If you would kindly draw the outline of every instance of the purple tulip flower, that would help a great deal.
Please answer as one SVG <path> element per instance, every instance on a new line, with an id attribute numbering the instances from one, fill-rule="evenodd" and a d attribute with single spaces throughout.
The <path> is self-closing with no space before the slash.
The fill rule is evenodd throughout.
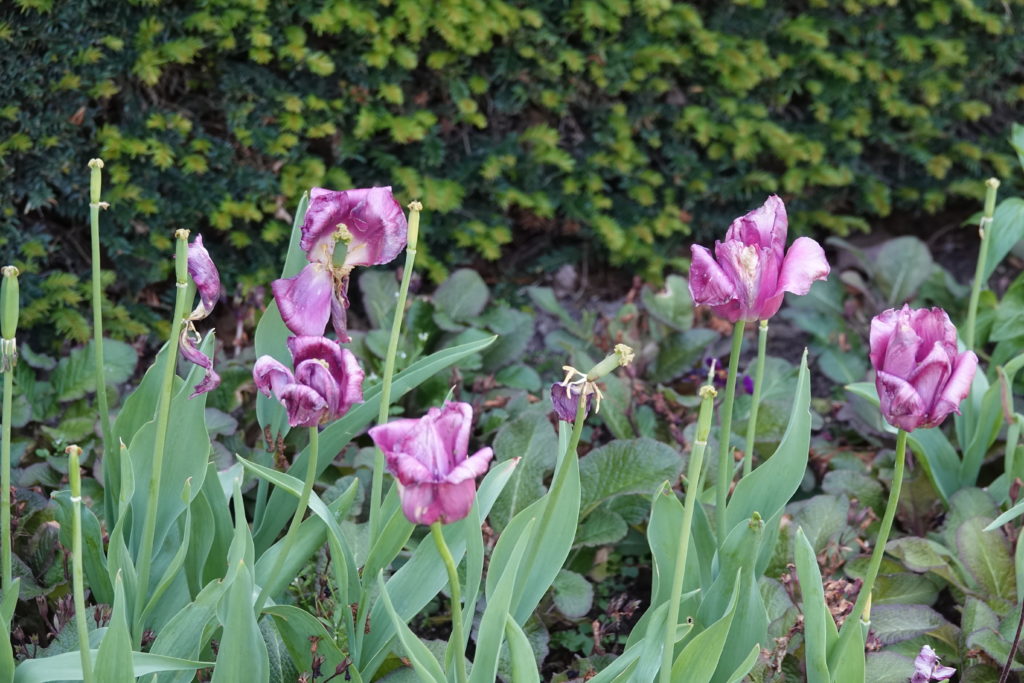
<path id="1" fill-rule="evenodd" d="M 977 366 L 977 356 L 969 350 L 958 354 L 956 329 L 945 312 L 939 308 L 925 309 L 911 309 L 905 305 L 901 310 L 890 309 L 872 319 L 870 331 L 870 358 L 876 373 L 876 384 L 883 416 L 892 425 L 909 432 L 917 428 L 938 426 L 951 412 L 959 413 L 959 404 L 969 393 Z"/>
<path id="2" fill-rule="evenodd" d="M 204 378 L 195 386 L 190 399 L 219 387 L 221 379 L 213 369 L 213 359 L 200 351 L 198 345 L 201 341 L 201 337 L 195 327 L 194 323 L 209 316 L 220 296 L 221 286 L 219 273 L 203 243 L 201 235 L 197 234 L 195 239 L 188 247 L 187 270 L 195 284 L 200 297 L 200 302 L 184 322 L 179 341 L 179 347 L 182 357 L 205 370 Z"/>
<path id="3" fill-rule="evenodd" d="M 352 352 L 339 346 L 336 342 L 321 336 L 298 336 L 288 338 L 287 343 L 293 359 L 294 373 L 271 356 L 261 356 L 254 365 L 253 376 L 258 389 L 266 396 L 274 395 L 285 406 L 290 426 L 314 427 L 344 415 L 354 404 L 363 402 L 362 389 L 364 373 Z"/>
<path id="4" fill-rule="evenodd" d="M 915 672 L 910 679 L 910 683 L 928 683 L 932 681 L 940 681 L 949 680 L 956 672 L 956 668 L 938 665 L 939 659 L 935 652 L 929 645 L 924 644 L 914 662 Z"/>
<path id="5" fill-rule="evenodd" d="M 399 419 L 369 429 L 369 435 L 386 456 L 388 468 L 398 481 L 403 511 L 407 519 L 414 524 L 451 523 L 463 519 L 470 512 L 476 493 L 475 478 L 485 473 L 493 456 L 492 448 L 486 446 L 467 458 L 469 437 L 472 420 L 472 407 L 467 403 L 447 403 L 441 408 L 431 408 L 426 415 L 418 419 Z"/>
<path id="6" fill-rule="evenodd" d="M 406 245 L 408 227 L 404 213 L 392 194 L 390 186 L 340 191 L 332 191 L 320 188 L 313 189 L 303 225 L 300 244 L 309 262 L 297 276 L 273 281 L 272 288 L 282 319 L 290 330 L 299 335 L 321 336 L 329 319 L 340 342 L 350 341 L 347 331 L 348 286 L 349 274 L 354 267 L 384 264 L 393 260 Z M 348 248 L 341 264 L 335 264 L 335 248 L 340 241 Z"/>
<path id="7" fill-rule="evenodd" d="M 786 291 L 806 295 L 814 281 L 826 279 L 830 269 L 820 245 L 812 239 L 800 236 L 785 252 L 788 222 L 784 204 L 778 196 L 772 194 L 761 207 L 733 221 L 728 230 L 724 242 L 716 242 L 714 258 L 707 248 L 697 245 L 691 247 L 691 268 L 689 278 L 689 290 L 695 303 L 710 306 L 714 312 L 732 322 L 770 319 L 779 309 Z"/>

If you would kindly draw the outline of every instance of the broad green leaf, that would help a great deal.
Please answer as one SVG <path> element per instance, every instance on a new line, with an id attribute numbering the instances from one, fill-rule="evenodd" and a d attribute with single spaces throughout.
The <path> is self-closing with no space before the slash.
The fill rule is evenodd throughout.
<path id="1" fill-rule="evenodd" d="M 795 559 L 803 602 L 805 649 L 804 658 L 808 683 L 829 683 L 831 679 L 827 662 L 827 653 L 838 638 L 838 632 L 825 599 L 821 576 L 815 553 L 802 528 L 798 528 L 796 536 Z"/>
<path id="2" fill-rule="evenodd" d="M 527 637 L 522 628 L 510 615 L 506 615 L 505 634 L 509 647 L 512 675 L 512 680 L 518 683 L 540 683 L 539 673 L 534 654 Z"/>
<path id="3" fill-rule="evenodd" d="M 530 519 L 519 536 L 509 561 L 504 566 L 493 590 L 489 594 L 486 608 L 480 621 L 473 667 L 469 677 L 470 683 L 490 683 L 496 679 L 500 651 L 504 636 L 506 619 L 510 616 L 510 610 L 516 585 L 517 576 L 527 545 L 532 539 L 536 519 Z"/>
<path id="4" fill-rule="evenodd" d="M 765 519 L 771 519 L 783 508 L 800 486 L 807 466 L 810 441 L 811 418 L 810 409 L 810 386 L 806 350 L 801 362 L 797 383 L 797 388 L 788 425 L 781 441 L 774 454 L 750 474 L 738 481 L 727 507 L 727 526 L 731 529 L 749 519 L 755 511 Z"/>
<path id="5" fill-rule="evenodd" d="M 243 560 L 236 564 L 233 580 L 217 611 L 219 620 L 223 627 L 212 683 L 270 683 L 269 653 L 253 611 L 253 591 L 254 587 L 251 570 Z"/>
<path id="6" fill-rule="evenodd" d="M 736 612 L 740 590 L 740 576 L 734 582 L 732 593 L 724 615 L 690 640 L 674 660 L 672 667 L 672 680 L 685 680 L 689 683 L 709 683 L 717 668 Z M 652 632 L 649 637 L 664 637 L 660 634 Z"/>
<path id="7" fill-rule="evenodd" d="M 942 626 L 948 623 L 938 612 L 925 605 L 873 605 L 871 609 L 871 631 L 882 643 L 887 645 L 897 643 L 917 637 Z"/>
<path id="8" fill-rule="evenodd" d="M 46 658 L 27 660 L 21 663 L 15 671 L 13 683 L 50 683 L 56 681 L 83 680 L 80 654 L 77 650 Z M 140 652 L 131 652 L 134 677 L 140 677 L 158 673 L 178 671 L 189 672 L 213 666 L 212 662 L 193 661 Z M 94 649 L 92 653 L 92 661 L 96 661 L 99 651 Z"/>
<path id="9" fill-rule="evenodd" d="M 931 273 L 933 262 L 929 249 L 919 238 L 912 236 L 903 236 L 886 241 L 876 255 L 871 265 L 872 274 L 875 282 L 885 296 L 889 306 L 895 306 L 910 300 Z"/>
<path id="10" fill-rule="evenodd" d="M 962 523 L 956 532 L 957 557 L 963 566 L 987 595 L 1000 597 L 1006 600 L 1014 600 L 1016 595 L 1016 583 L 1013 560 L 1007 543 L 1002 534 L 983 531 L 989 519 L 981 517 L 974 517 Z"/>
<path id="11" fill-rule="evenodd" d="M 367 269 L 362 272 L 358 279 L 359 288 L 361 292 L 364 307 L 373 329 L 385 330 L 390 328 L 399 291 L 399 284 L 393 271 Z"/>
<path id="12" fill-rule="evenodd" d="M 915 604 L 932 605 L 936 602 L 941 587 L 938 581 L 927 576 L 908 572 L 900 572 L 892 574 L 882 574 L 877 577 L 872 597 L 872 605 L 895 604 Z"/>
<path id="13" fill-rule="evenodd" d="M 554 466 L 558 444 L 557 437 L 547 416 L 534 411 L 520 416 L 507 424 L 499 430 L 493 444 L 496 461 L 502 462 L 514 458 L 521 458 L 512 477 L 491 511 L 490 522 L 495 531 L 500 533 L 514 515 L 541 497 L 545 492 L 543 479 Z"/>
<path id="14" fill-rule="evenodd" d="M 115 580 L 114 587 L 115 599 L 110 624 L 100 645 L 94 664 L 94 673 L 96 680 L 113 683 L 135 683 L 132 658 L 132 644 L 127 622 L 124 586 L 119 575 Z"/>
<path id="15" fill-rule="evenodd" d="M 678 331 L 684 331 L 690 329 L 693 324 L 693 305 L 686 278 L 672 273 L 666 279 L 664 288 L 656 292 L 649 287 L 644 287 L 641 293 L 641 299 L 649 314 L 660 322 Z"/>
<path id="16" fill-rule="evenodd" d="M 64 402 L 75 400 L 95 391 L 95 365 L 93 344 L 91 340 L 85 347 L 75 349 L 60 360 L 50 379 L 54 387 L 57 400 Z M 134 373 L 138 358 L 134 348 L 126 343 L 110 339 L 104 339 L 104 381 L 108 384 L 119 384 L 128 380 Z"/>
<path id="17" fill-rule="evenodd" d="M 194 601 L 185 606 L 165 625 L 161 628 L 152 647 L 153 654 L 180 658 L 188 660 L 196 658 L 205 646 L 211 634 L 210 626 L 216 618 L 216 609 L 227 587 L 221 579 L 212 581 L 199 592 Z M 177 673 L 164 673 L 157 678 L 161 683 L 188 683 L 194 678 L 191 672 L 184 671 Z"/>
<path id="18" fill-rule="evenodd" d="M 581 517 L 586 517 L 604 502 L 616 496 L 628 494 L 652 494 L 665 480 L 676 481 L 681 471 L 683 463 L 677 451 L 664 443 L 646 438 L 629 440 L 617 440 L 591 452 L 580 462 L 581 494 Z"/>
<path id="19" fill-rule="evenodd" d="M 317 638 L 317 654 L 325 658 L 320 668 L 324 672 L 333 672 L 347 658 L 321 622 L 305 610 L 289 605 L 276 605 L 265 608 L 264 612 L 272 617 L 277 631 L 287 650 L 297 670 L 301 672 L 312 670 L 311 638 Z"/>
<path id="20" fill-rule="evenodd" d="M 573 546 L 597 546 L 613 544 L 622 539 L 628 532 L 628 525 L 622 516 L 604 507 L 598 507 L 579 524 Z"/>
<path id="21" fill-rule="evenodd" d="M 1012 197 L 1004 200 L 996 207 L 993 217 L 993 221 L 988 230 L 985 241 L 986 247 L 986 256 L 985 269 L 982 275 L 982 282 L 986 283 L 998 266 L 1014 246 L 1024 238 L 1024 198 Z M 1024 145 L 1017 150 L 1020 157 L 1024 160 Z"/>
<path id="22" fill-rule="evenodd" d="M 380 593 L 380 601 L 384 607 L 398 636 L 406 656 L 410 661 L 424 683 L 447 683 L 443 670 L 435 657 L 430 651 L 411 630 L 404 620 L 400 617 L 393 606 L 381 571 L 378 575 L 377 581 Z"/>
<path id="23" fill-rule="evenodd" d="M 908 676 L 906 672 L 914 671 L 914 657 L 900 654 L 890 650 L 867 653 L 865 666 L 866 674 L 866 679 L 875 683 L 906 683 Z"/>
<path id="24" fill-rule="evenodd" d="M 490 295 L 487 287 L 480 275 L 473 269 L 460 269 L 453 272 L 446 281 L 439 286 L 434 296 L 434 302 L 439 312 L 443 312 L 450 320 L 461 322 L 468 321 L 477 316 L 484 310 Z"/>
<path id="25" fill-rule="evenodd" d="M 586 615 L 592 607 L 594 595 L 593 585 L 584 577 L 578 573 L 563 569 L 556 577 L 552 586 L 554 604 L 565 616 L 571 619 L 577 619 Z"/>
<path id="26" fill-rule="evenodd" d="M 963 579 L 959 577 L 953 568 L 955 560 L 952 552 L 944 546 L 930 539 L 909 536 L 890 540 L 886 546 L 886 551 L 900 560 L 910 570 L 918 573 L 931 572 L 959 586 L 963 585 Z"/>
<path id="27" fill-rule="evenodd" d="M 391 395 L 392 401 L 396 401 L 429 378 L 469 355 L 480 352 L 494 341 L 494 336 L 478 341 L 445 349 L 417 361 L 395 376 Z M 364 394 L 364 403 L 356 405 L 343 417 L 327 426 L 320 434 L 320 448 L 323 453 L 339 453 L 349 441 L 364 430 L 377 416 L 380 398 L 380 387 Z M 261 552 L 271 545 L 294 512 L 297 501 L 285 491 L 274 491 L 270 496 L 263 518 L 254 533 L 255 545 Z M 292 476 L 304 474 L 309 451 L 308 446 L 294 458 L 288 472 Z M 322 458 L 317 468 L 319 476 L 330 464 L 331 458 Z"/>

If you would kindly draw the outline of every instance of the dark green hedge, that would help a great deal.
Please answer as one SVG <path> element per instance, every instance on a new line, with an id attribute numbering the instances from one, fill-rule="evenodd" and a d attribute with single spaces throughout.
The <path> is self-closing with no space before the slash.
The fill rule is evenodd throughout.
<path id="1" fill-rule="evenodd" d="M 777 191 L 785 197 L 798 230 L 857 231 L 895 210 L 935 212 L 957 197 L 981 197 L 984 176 L 1009 177 L 1015 163 L 1005 137 L 1024 100 L 1024 0 L 729 2 L 678 3 L 667 0 L 407 0 L 375 1 L 160 0 L 14 0 L 0 10 L 0 257 L 31 272 L 85 272 L 87 159 L 100 155 L 106 162 L 105 266 L 116 268 L 120 285 L 135 293 L 168 273 L 164 259 L 174 227 L 199 228 L 234 283 L 255 284 L 276 270 L 288 231 L 288 213 L 305 187 L 393 184 L 401 201 L 423 197 L 428 214 L 428 263 L 437 278 L 448 264 L 475 258 L 499 259 L 512 241 L 536 240 L 539 234 L 597 239 L 613 262 L 655 276 L 684 263 L 691 234 L 708 240 L 732 218 Z M 30 324 L 78 305 L 75 284 L 62 274 L 47 290 L 27 284 L 34 296 L 49 298 L 25 319 Z M 74 337 L 74 320 L 60 323 Z"/>

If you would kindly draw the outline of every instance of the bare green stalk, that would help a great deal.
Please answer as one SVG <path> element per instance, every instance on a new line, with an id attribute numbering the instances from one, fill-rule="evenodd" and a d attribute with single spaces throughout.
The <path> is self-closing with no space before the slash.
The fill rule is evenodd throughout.
<path id="1" fill-rule="evenodd" d="M 296 509 L 289 527 L 282 542 L 281 550 L 278 554 L 270 573 L 264 582 L 255 604 L 256 615 L 259 614 L 269 596 L 270 589 L 278 577 L 285 561 L 291 552 L 298 535 L 298 531 L 308 506 L 316 478 L 319 449 L 318 448 L 319 435 L 317 426 L 311 426 L 309 430 L 309 456 L 307 460 L 307 472 Z"/>
<path id="2" fill-rule="evenodd" d="M 420 215 L 422 204 L 415 200 L 409 206 L 408 232 L 405 264 L 394 315 L 382 380 L 378 424 L 384 425 L 388 420 L 395 363 L 407 298 L 417 252 Z M 380 448 L 376 446 L 372 477 L 369 519 L 371 539 L 376 538 L 380 528 L 380 516 L 385 458 Z"/>
<path id="3" fill-rule="evenodd" d="M 749 475 L 752 470 L 752 462 L 757 422 L 764 372 L 768 326 L 768 321 L 764 319 L 759 321 L 758 352 L 755 369 L 754 387 L 746 434 L 745 452 L 743 466 L 743 477 Z"/>
<path id="4" fill-rule="evenodd" d="M 88 165 L 91 170 L 90 197 L 91 263 L 92 306 L 93 320 L 95 373 L 96 379 L 97 403 L 100 416 L 104 455 L 112 452 L 111 441 L 111 423 L 105 383 L 102 312 L 102 302 L 99 237 L 99 211 L 106 205 L 100 201 L 101 194 L 103 161 L 97 158 L 89 161 Z"/>
<path id="5" fill-rule="evenodd" d="M 81 485 L 80 464 L 81 448 L 76 445 L 70 445 L 65 451 L 69 457 L 68 469 L 72 504 L 72 577 L 73 597 L 84 683 L 92 683 L 94 677 L 92 668 L 88 626 L 87 624 L 84 591 L 84 578 L 81 521 Z"/>
<path id="6" fill-rule="evenodd" d="M 11 430 L 13 395 L 13 372 L 17 362 L 16 334 L 19 311 L 18 269 L 12 265 L 2 268 L 2 283 L 0 287 L 0 370 L 3 374 L 3 402 L 0 417 L 2 421 L 2 436 L 0 440 L 0 536 L 2 540 L 0 547 L 1 586 L 5 594 L 12 587 L 11 492 Z"/>
<path id="7" fill-rule="evenodd" d="M 731 443 L 732 416 L 739 359 L 742 346 L 745 322 L 741 320 L 735 323 L 729 362 L 726 388 L 720 416 L 718 472 L 716 491 L 716 523 L 718 547 L 722 548 L 728 531 L 727 526 L 726 509 L 729 490 L 732 482 L 733 464 Z"/>
<path id="8" fill-rule="evenodd" d="M 149 584 L 158 508 L 161 474 L 166 445 L 169 416 L 178 351 L 180 330 L 184 320 L 188 304 L 189 283 L 187 269 L 189 230 L 180 229 L 175 232 L 176 244 L 175 269 L 176 273 L 176 291 L 175 304 L 167 346 L 167 353 L 157 414 L 155 439 L 151 473 L 148 485 L 147 506 L 142 538 L 137 564 L 139 570 L 133 622 L 135 627 L 133 632 L 136 643 L 140 641 L 143 628 L 141 618 L 149 593 Z M 144 455 L 132 453 L 133 457 L 144 457 Z"/>
<path id="9" fill-rule="evenodd" d="M 448 574 L 451 602 L 452 638 L 456 644 L 454 651 L 457 662 L 455 663 L 457 683 L 466 683 L 467 677 L 464 652 L 465 644 L 463 626 L 460 584 L 456 565 L 445 541 L 440 521 L 436 521 L 430 525 L 432 537 L 445 566 Z"/>
<path id="10" fill-rule="evenodd" d="M 974 350 L 977 312 L 982 286 L 987 284 L 983 281 L 987 263 L 988 240 L 988 233 L 993 221 L 997 191 L 1000 183 L 997 178 L 989 178 L 986 182 L 986 195 L 983 214 L 979 227 L 979 250 L 969 303 L 967 322 L 964 331 L 964 342 L 967 350 Z"/>
<path id="11" fill-rule="evenodd" d="M 668 610 L 667 625 L 660 674 L 660 683 L 671 683 L 671 672 L 674 661 L 674 653 L 681 598 L 695 505 L 700 495 L 700 486 L 703 463 L 712 421 L 714 398 L 717 392 L 712 385 L 706 385 L 700 388 L 701 404 L 695 441 L 691 453 L 687 473 L 687 484 L 683 518 L 681 527 Z"/>

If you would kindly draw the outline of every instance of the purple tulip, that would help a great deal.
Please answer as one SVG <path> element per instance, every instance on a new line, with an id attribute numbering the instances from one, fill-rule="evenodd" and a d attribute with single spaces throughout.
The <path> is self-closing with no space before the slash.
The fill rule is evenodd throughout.
<path id="1" fill-rule="evenodd" d="M 348 285 L 349 274 L 354 267 L 384 264 L 394 259 L 406 245 L 408 227 L 404 213 L 392 195 L 390 186 L 336 191 L 314 187 L 303 225 L 300 244 L 309 262 L 297 276 L 273 281 L 272 288 L 282 318 L 289 329 L 299 335 L 322 336 L 329 319 L 339 341 L 350 342 L 347 332 Z M 335 249 L 339 241 L 347 246 L 346 255 L 340 264 L 335 264 Z"/>
<path id="2" fill-rule="evenodd" d="M 418 419 L 399 419 L 369 429 L 369 435 L 386 456 L 389 471 L 397 478 L 404 515 L 414 524 L 451 523 L 467 517 L 476 494 L 475 478 L 485 473 L 493 456 L 492 448 L 486 446 L 467 458 L 469 437 L 472 420 L 472 407 L 466 403 L 446 403 L 442 408 L 431 408 L 426 415 Z"/>
<path id="3" fill-rule="evenodd" d="M 266 396 L 275 395 L 286 409 L 290 426 L 312 427 L 328 422 L 345 414 L 354 404 L 363 402 L 362 389 L 364 373 L 352 352 L 329 339 L 318 336 L 298 336 L 288 338 L 287 343 L 293 359 L 294 373 L 271 356 L 261 356 L 254 365 L 253 376 L 258 389 Z"/>
<path id="4" fill-rule="evenodd" d="M 551 386 L 551 399 L 554 410 L 558 418 L 563 421 L 574 423 L 576 418 L 579 401 L 579 396 L 583 385 L 577 384 L 570 384 L 556 383 Z M 587 393 L 586 401 L 585 416 L 591 411 L 594 405 L 595 392 Z"/>
<path id="5" fill-rule="evenodd" d="M 890 309 L 872 319 L 870 331 L 870 358 L 876 373 L 876 384 L 883 416 L 892 425 L 909 432 L 917 428 L 938 426 L 951 412 L 959 413 L 959 404 L 969 393 L 977 365 L 977 356 L 969 350 L 958 354 L 956 329 L 945 312 L 939 308 L 925 309 L 911 309 L 905 305 L 901 310 Z"/>
<path id="6" fill-rule="evenodd" d="M 219 387 L 221 379 L 213 369 L 213 359 L 202 353 L 196 345 L 202 340 L 193 323 L 209 316 L 219 299 L 221 288 L 219 272 L 203 244 L 201 235 L 197 234 L 195 239 L 188 247 L 187 270 L 195 284 L 201 300 L 186 320 L 179 339 L 179 347 L 182 358 L 205 369 L 204 378 L 195 386 L 190 399 Z"/>
<path id="7" fill-rule="evenodd" d="M 732 322 L 770 319 L 780 308 L 785 291 L 801 295 L 807 293 L 814 281 L 825 279 L 830 271 L 821 246 L 811 238 L 800 237 L 785 251 L 788 223 L 784 204 L 778 196 L 772 194 L 761 207 L 733 221 L 728 230 L 724 242 L 716 242 L 714 258 L 707 248 L 697 245 L 691 247 L 690 293 L 695 303 L 710 306 L 714 312 Z"/>
<path id="8" fill-rule="evenodd" d="M 949 680 L 956 672 L 956 668 L 938 665 L 939 659 L 935 652 L 929 645 L 924 644 L 914 662 L 915 672 L 910 679 L 910 683 L 928 683 L 932 681 L 940 681 Z"/>

